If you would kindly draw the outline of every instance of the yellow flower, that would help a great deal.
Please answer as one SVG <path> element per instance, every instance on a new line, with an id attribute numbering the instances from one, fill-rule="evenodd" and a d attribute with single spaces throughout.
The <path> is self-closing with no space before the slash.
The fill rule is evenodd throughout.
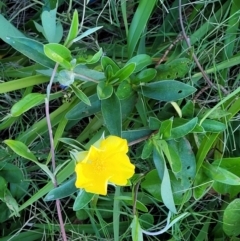
<path id="1" fill-rule="evenodd" d="M 129 158 L 126 154 L 128 152 L 128 148 L 127 141 L 123 139 L 116 136 L 110 136 L 105 139 L 100 140 L 92 146 L 88 152 L 84 152 L 78 153 L 77 158 L 78 163 L 76 165 L 75 170 L 77 177 L 75 184 L 77 188 L 84 188 L 86 192 L 105 195 L 107 194 L 107 188 L 108 182 L 121 186 L 127 185 L 127 180 L 133 176 L 135 167 L 132 163 L 131 165 Z"/>

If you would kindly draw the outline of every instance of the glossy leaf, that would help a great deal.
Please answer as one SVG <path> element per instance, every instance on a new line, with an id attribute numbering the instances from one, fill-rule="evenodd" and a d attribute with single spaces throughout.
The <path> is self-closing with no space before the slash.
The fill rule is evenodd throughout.
<path id="1" fill-rule="evenodd" d="M 80 190 L 74 202 L 73 209 L 75 211 L 77 211 L 84 208 L 93 198 L 95 194 L 85 192 L 85 190 L 81 189 Z"/>
<path id="2" fill-rule="evenodd" d="M 19 116 L 27 111 L 32 108 L 44 102 L 45 96 L 45 95 L 38 93 L 30 93 L 24 97 L 19 101 L 12 106 L 11 111 L 11 116 L 15 117 Z"/>
<path id="3" fill-rule="evenodd" d="M 72 84 L 71 86 L 70 84 L 70 87 L 74 92 L 77 97 L 86 104 L 90 106 L 91 106 L 91 103 L 89 99 L 83 92 L 83 91 L 80 90 L 76 85 Z"/>
<path id="4" fill-rule="evenodd" d="M 108 130 L 111 135 L 115 135 L 121 137 L 122 131 L 122 117 L 120 101 L 119 100 L 115 93 L 113 93 L 111 97 L 107 99 L 102 100 L 102 102 L 101 106 L 103 118 L 105 122 L 105 124 Z"/>
<path id="5" fill-rule="evenodd" d="M 117 95 L 120 100 L 126 99 L 126 98 L 130 97 L 133 93 L 132 87 L 128 81 L 126 80 L 124 81 L 122 81 L 119 85 L 117 89 L 116 95 Z"/>
<path id="6" fill-rule="evenodd" d="M 43 44 L 32 39 L 26 38 L 20 37 L 22 38 L 8 37 L 7 36 L 8 43 L 15 49 L 24 55 L 36 62 L 44 66 L 49 68 L 53 68 L 55 64 L 54 63 L 54 62 L 47 57 L 44 52 L 44 46 Z"/>
<path id="7" fill-rule="evenodd" d="M 223 216 L 223 229 L 226 235 L 230 237 L 235 237 L 239 235 L 240 233 L 239 225 L 240 221 L 240 199 L 238 198 L 237 198 L 230 203 L 228 205 L 224 211 Z"/>
<path id="8" fill-rule="evenodd" d="M 100 100 L 104 100 L 110 98 L 112 96 L 113 92 L 113 87 L 112 85 L 105 82 L 106 81 L 102 81 L 98 83 L 97 88 L 97 93 L 98 97 Z"/>
<path id="9" fill-rule="evenodd" d="M 47 201 L 52 201 L 58 199 L 64 198 L 69 196 L 74 193 L 78 190 L 75 185 L 76 177 L 74 177 L 70 179 L 56 188 L 52 189 L 45 197 L 44 200 Z"/>
<path id="10" fill-rule="evenodd" d="M 64 43 L 65 46 L 67 46 L 72 42 L 75 37 L 76 39 L 76 37 L 78 33 L 79 24 L 78 13 L 76 9 L 74 10 L 73 19 L 72 17 L 71 25 L 69 30 L 68 35 Z"/>
<path id="11" fill-rule="evenodd" d="M 162 80 L 164 81 L 159 81 L 145 84 L 141 86 L 141 93 L 145 96 L 152 99 L 163 101 L 174 101 L 185 98 L 186 97 L 194 93 L 196 90 L 195 88 L 191 86 L 178 81 L 172 80 Z"/>
<path id="12" fill-rule="evenodd" d="M 145 54 L 140 54 L 138 55 L 137 55 L 133 57 L 129 60 L 127 61 L 126 65 L 130 63 L 134 63 L 135 65 L 134 73 L 136 73 L 140 71 L 149 65 L 152 64 L 152 59 L 149 55 Z"/>
<path id="13" fill-rule="evenodd" d="M 67 70 L 71 69 L 72 66 L 70 62 L 72 60 L 71 51 L 67 48 L 64 46 L 60 44 L 53 43 L 49 43 L 49 44 L 44 45 L 44 52 L 48 58 L 49 58 L 59 64 L 64 68 L 69 69 Z"/>
<path id="14" fill-rule="evenodd" d="M 134 83 L 140 83 L 145 82 L 145 83 L 149 82 L 154 79 L 157 73 L 156 69 L 150 68 L 149 69 L 145 69 L 141 71 L 141 72 L 137 74 L 133 82 Z"/>

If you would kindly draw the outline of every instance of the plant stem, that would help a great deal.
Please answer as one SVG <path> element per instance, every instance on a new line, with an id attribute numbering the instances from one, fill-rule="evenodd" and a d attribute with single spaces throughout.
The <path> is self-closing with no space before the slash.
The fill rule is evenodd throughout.
<path id="1" fill-rule="evenodd" d="M 47 96 L 45 100 L 45 110 L 47 123 L 50 141 L 51 152 L 52 168 L 54 179 L 53 184 L 55 188 L 58 186 L 56 178 L 54 173 L 56 168 L 55 154 L 54 145 L 54 141 L 52 131 L 52 127 L 50 119 L 49 106 L 49 101 L 51 89 L 53 82 L 55 74 L 56 76 L 57 67 L 58 69 L 58 64 L 56 64 L 53 70 L 49 84 L 47 88 Z M 59 198 L 58 200 L 57 198 L 56 203 L 58 218 L 59 222 L 63 241 L 67 241 L 66 231 L 65 231 L 63 219 L 61 211 L 61 204 Z"/>

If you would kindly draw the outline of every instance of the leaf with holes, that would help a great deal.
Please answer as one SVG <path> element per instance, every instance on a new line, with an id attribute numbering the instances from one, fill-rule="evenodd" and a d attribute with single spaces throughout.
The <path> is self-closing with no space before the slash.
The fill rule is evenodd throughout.
<path id="1" fill-rule="evenodd" d="M 153 99 L 161 101 L 174 101 L 185 98 L 186 97 L 196 92 L 195 88 L 191 86 L 178 81 L 172 80 L 162 80 L 164 81 L 159 81 L 145 84 L 141 86 L 141 89 L 140 94 L 141 92 L 143 96 Z"/>
<path id="2" fill-rule="evenodd" d="M 157 74 L 155 79 L 158 80 L 162 80 L 182 78 L 187 74 L 190 68 L 191 60 L 186 58 L 179 58 L 181 59 L 176 59 L 170 62 L 171 63 L 162 64 L 157 67 Z"/>

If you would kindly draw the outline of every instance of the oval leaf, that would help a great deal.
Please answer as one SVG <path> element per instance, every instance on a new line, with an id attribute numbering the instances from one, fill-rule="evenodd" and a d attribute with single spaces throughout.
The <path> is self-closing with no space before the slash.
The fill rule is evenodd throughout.
<path id="1" fill-rule="evenodd" d="M 130 59 L 126 64 L 133 63 L 135 63 L 136 66 L 134 70 L 134 73 L 136 73 L 140 71 L 149 65 L 152 64 L 152 59 L 149 55 L 145 54 L 141 54 L 137 55 Z"/>
<path id="2" fill-rule="evenodd" d="M 76 177 L 74 177 L 64 183 L 58 187 L 52 190 L 48 193 L 44 199 L 46 201 L 52 201 L 58 199 L 64 198 L 69 196 L 78 190 L 75 185 Z"/>
<path id="3" fill-rule="evenodd" d="M 223 229 L 226 234 L 230 237 L 235 237 L 239 235 L 240 233 L 239 225 L 240 221 L 240 199 L 238 198 L 237 198 L 230 203 L 224 211 L 223 218 Z"/>
<path id="4" fill-rule="evenodd" d="M 164 81 L 160 81 L 146 84 L 141 86 L 141 93 L 145 96 L 152 99 L 163 101 L 174 101 L 185 98 L 186 97 L 194 93 L 196 90 L 195 88 L 191 86 L 178 81 L 172 80 L 162 80 Z"/>
<path id="5" fill-rule="evenodd" d="M 69 69 L 72 67 L 70 62 L 72 59 L 71 52 L 69 49 L 64 46 L 60 44 L 53 43 L 49 43 L 49 44 L 44 45 L 44 52 L 48 58 L 52 59 L 54 61 L 59 64 L 64 68 Z"/>
<path id="6" fill-rule="evenodd" d="M 81 189 L 78 194 L 77 198 L 76 198 L 73 206 L 73 210 L 76 211 L 77 211 L 85 207 L 93 198 L 95 194 L 85 192 L 85 190 Z"/>
<path id="7" fill-rule="evenodd" d="M 38 105 L 44 101 L 45 95 L 38 93 L 31 93 L 27 95 L 22 99 L 16 103 L 15 103 L 11 109 L 11 114 L 14 118 L 15 117 L 19 116 L 33 107 Z"/>

